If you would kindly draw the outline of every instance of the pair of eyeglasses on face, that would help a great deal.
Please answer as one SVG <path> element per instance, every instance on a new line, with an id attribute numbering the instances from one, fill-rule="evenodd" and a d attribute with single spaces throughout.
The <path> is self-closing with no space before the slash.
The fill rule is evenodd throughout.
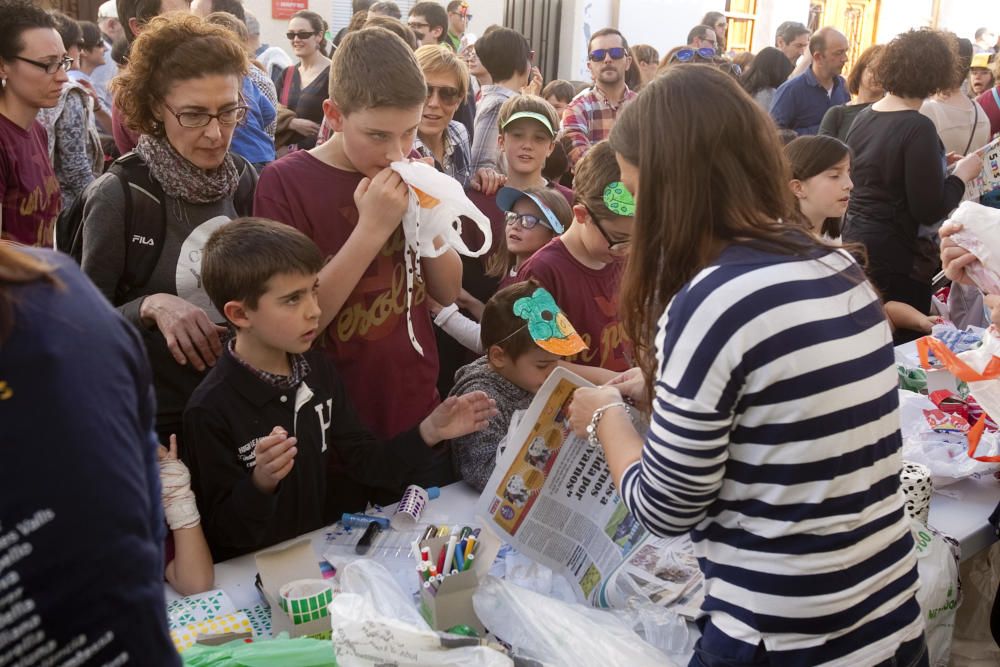
<path id="1" fill-rule="evenodd" d="M 214 119 L 218 121 L 221 126 L 231 126 L 243 121 L 248 110 L 248 106 L 240 105 L 226 109 L 215 114 L 210 114 L 206 112 L 177 112 L 169 106 L 164 104 L 165 108 L 177 119 L 178 124 L 182 127 L 191 129 L 205 127 Z"/>
<path id="2" fill-rule="evenodd" d="M 695 49 L 689 48 L 681 49 L 671 56 L 670 62 L 679 62 L 684 63 L 694 61 L 696 58 L 705 61 L 712 62 L 717 55 L 716 49 L 708 47 L 702 47 Z"/>
<path id="3" fill-rule="evenodd" d="M 631 244 L 631 239 L 617 241 L 613 240 L 603 227 L 597 217 L 588 206 L 584 206 L 596 228 L 608 244 L 608 248 L 609 252 L 616 254 L 627 252 L 630 248 Z"/>
<path id="4" fill-rule="evenodd" d="M 467 21 L 471 21 L 473 19 L 473 15 L 471 14 L 460 12 L 449 12 L 450 14 L 461 17 Z"/>
<path id="5" fill-rule="evenodd" d="M 41 62 L 19 56 L 14 56 L 14 58 L 30 64 L 42 69 L 48 74 L 54 74 L 59 70 L 67 71 L 70 70 L 75 61 L 71 57 L 65 56 L 60 60 L 49 62 Z"/>
<path id="6" fill-rule="evenodd" d="M 413 21 L 406 23 L 410 29 L 416 31 L 421 31 L 421 32 L 430 28 L 430 24 L 425 22 Z"/>
<path id="7" fill-rule="evenodd" d="M 596 49 L 589 54 L 589 57 L 592 62 L 599 62 L 604 61 L 607 56 L 610 55 L 611 59 L 616 61 L 624 58 L 627 54 L 627 50 L 622 47 L 614 47 L 609 49 Z"/>
<path id="8" fill-rule="evenodd" d="M 293 41 L 297 39 L 304 41 L 311 38 L 317 34 L 315 31 L 290 31 L 286 33 L 286 37 L 289 41 Z"/>
<path id="9" fill-rule="evenodd" d="M 441 103 L 448 105 L 452 105 L 458 103 L 461 99 L 459 89 L 449 86 L 441 86 L 427 85 L 427 100 L 430 100 L 436 92 Z"/>
<path id="10" fill-rule="evenodd" d="M 520 225 L 523 229 L 528 230 L 533 229 L 535 226 L 540 225 L 551 230 L 546 220 L 537 216 L 530 214 L 522 214 L 512 211 L 505 212 L 505 222 L 507 226 L 512 226 L 516 223 Z"/>

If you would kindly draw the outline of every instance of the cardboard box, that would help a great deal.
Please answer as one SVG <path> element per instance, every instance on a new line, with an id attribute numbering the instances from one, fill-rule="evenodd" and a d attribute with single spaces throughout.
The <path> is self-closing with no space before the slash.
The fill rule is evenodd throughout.
<path id="1" fill-rule="evenodd" d="M 421 612 L 426 620 L 435 630 L 444 631 L 458 625 L 467 625 L 474 628 L 482 635 L 485 629 L 475 613 L 472 602 L 472 596 L 478 588 L 480 582 L 488 573 L 499 551 L 501 544 L 500 539 L 486 528 L 482 528 L 478 540 L 479 544 L 473 566 L 469 569 L 457 574 L 446 576 L 438 588 L 436 594 L 425 588 L 421 587 Z M 441 550 L 450 541 L 446 536 L 427 540 L 421 543 L 421 547 L 430 547 L 431 558 L 436 561 Z"/>
<path id="2" fill-rule="evenodd" d="M 323 579 L 320 568 L 310 540 L 306 539 L 294 543 L 287 547 L 261 552 L 256 555 L 256 561 L 264 593 L 271 610 L 272 631 L 275 637 L 281 632 L 288 632 L 291 637 L 331 633 L 331 622 L 328 615 L 299 625 L 294 625 L 288 614 L 281 609 L 279 591 L 282 586 L 292 581 L 303 579 Z"/>

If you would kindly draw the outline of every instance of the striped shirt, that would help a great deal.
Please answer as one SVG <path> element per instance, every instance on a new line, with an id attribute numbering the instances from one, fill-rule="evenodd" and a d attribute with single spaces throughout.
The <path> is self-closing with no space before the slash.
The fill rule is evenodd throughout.
<path id="1" fill-rule="evenodd" d="M 891 657 L 902 642 L 919 637 L 924 627 L 916 600 L 917 572 L 913 541 L 903 511 L 898 476 L 901 467 L 898 401 L 891 335 L 878 298 L 853 260 L 844 251 L 819 251 L 811 258 L 733 245 L 679 291 L 660 318 L 655 341 L 658 367 L 653 414 L 642 456 L 622 477 L 622 497 L 629 508 L 654 534 L 671 535 L 689 531 L 706 581 L 702 649 L 736 663 L 749 662 L 762 642 L 770 665 L 871 665 Z"/>

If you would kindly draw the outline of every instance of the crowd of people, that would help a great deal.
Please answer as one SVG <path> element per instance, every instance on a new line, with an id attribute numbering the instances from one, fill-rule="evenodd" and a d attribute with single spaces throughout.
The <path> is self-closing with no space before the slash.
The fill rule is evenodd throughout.
<path id="1" fill-rule="evenodd" d="M 900 437 L 893 345 L 929 333 L 940 272 L 952 280 L 962 324 L 989 325 L 991 297 L 966 284 L 964 269 L 974 258 L 938 231 L 983 166 L 977 151 L 1000 130 L 994 35 L 983 28 L 972 41 L 932 29 L 912 30 L 860 52 L 846 79 L 841 75 L 856 47 L 835 28 L 782 23 L 771 45 L 752 55 L 729 52 L 726 15 L 712 11 L 664 56 L 609 26 L 588 37 L 589 82 L 544 81 L 530 40 L 510 27 L 488 26 L 477 38 L 467 2 L 417 2 L 405 18 L 395 3 L 355 0 L 352 22 L 333 37 L 322 15 L 300 10 L 287 23 L 288 50 L 261 42 L 260 23 L 235 0 L 118 0 L 102 4 L 96 24 L 41 9 L 27 0 L 0 0 L 0 444 L 12 465 L 0 466 L 0 534 L 19 522 L 49 517 L 30 537 L 34 555 L 18 563 L 0 537 L 0 565 L 10 565 L 57 648 L 83 637 L 106 662 L 129 653 L 145 665 L 177 665 L 163 613 L 163 579 L 184 595 L 212 588 L 214 564 L 326 526 L 344 513 L 395 500 L 406 485 L 486 484 L 515 411 L 525 409 L 555 366 L 568 367 L 597 386 L 576 391 L 569 418 L 574 430 L 602 450 L 624 503 L 642 524 L 661 536 L 690 532 L 707 584 L 694 666 L 782 664 L 927 665 L 914 547 L 899 491 Z M 493 244 L 482 258 L 462 257 L 438 236 L 434 258 L 408 253 L 402 223 L 411 191 L 392 163 L 421 160 L 457 182 L 490 223 Z M 528 325 L 525 303 L 578 334 L 579 344 L 553 345 Z M 75 564 L 73 586 L 53 586 L 69 554 Z M 68 596 L 87 600 L 92 614 L 70 610 Z M 634 410 L 650 424 L 644 436 L 633 427 Z"/>

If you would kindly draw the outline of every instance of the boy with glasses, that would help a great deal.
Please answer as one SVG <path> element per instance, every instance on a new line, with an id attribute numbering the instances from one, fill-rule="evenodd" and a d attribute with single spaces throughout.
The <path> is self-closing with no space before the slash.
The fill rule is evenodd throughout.
<path id="1" fill-rule="evenodd" d="M 625 81 L 625 75 L 632 63 L 627 41 L 617 29 L 606 28 L 593 33 L 588 46 L 589 59 L 588 66 L 593 78 L 594 87 L 576 97 L 565 110 L 562 120 L 562 132 L 573 144 L 568 156 L 571 164 L 576 165 L 592 145 L 606 139 L 609 135 L 620 110 L 636 97 L 636 93 L 629 89 Z"/>
<path id="2" fill-rule="evenodd" d="M 447 6 L 447 11 L 449 23 L 449 28 L 447 34 L 447 38 L 448 42 L 456 52 L 460 51 L 462 44 L 462 39 L 473 17 L 469 10 L 469 4 L 464 0 L 452 0 Z"/>
<path id="3" fill-rule="evenodd" d="M 574 180 L 573 222 L 567 230 L 539 250 L 524 263 L 518 274 L 518 280 L 533 279 L 549 291 L 575 325 L 589 348 L 568 360 L 583 364 L 621 373 L 632 366 L 631 344 L 626 338 L 619 310 L 619 287 L 630 247 L 635 204 L 622 182 L 616 158 L 607 141 L 595 145 L 578 164 Z"/>
<path id="4" fill-rule="evenodd" d="M 425 1 L 414 4 L 409 14 L 407 24 L 415 34 L 420 45 L 433 45 L 444 42 L 447 38 L 449 20 L 445 8 L 435 2 Z"/>

